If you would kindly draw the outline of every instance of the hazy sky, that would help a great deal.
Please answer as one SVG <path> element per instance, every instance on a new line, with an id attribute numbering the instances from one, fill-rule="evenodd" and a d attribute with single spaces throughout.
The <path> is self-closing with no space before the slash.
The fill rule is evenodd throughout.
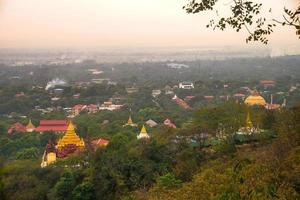
<path id="1" fill-rule="evenodd" d="M 184 0 L 0 0 L 0 47 L 28 48 L 65 47 L 125 47 L 148 46 L 213 46 L 236 45 L 246 45 L 245 42 L 246 33 L 236 33 L 232 31 L 221 32 L 208 29 L 205 26 L 214 13 L 209 13 L 200 15 L 187 15 L 182 8 L 186 1 Z M 279 28 L 271 38 L 270 46 L 275 46 L 290 45 L 299 46 L 299 42 L 293 29 L 283 29 Z M 280 17 L 284 5 L 290 6 L 298 0 L 260 0 L 266 4 L 266 9 L 272 6 L 274 15 Z M 231 0 L 224 0 L 220 7 Z M 221 10 L 226 14 L 226 10 Z"/>

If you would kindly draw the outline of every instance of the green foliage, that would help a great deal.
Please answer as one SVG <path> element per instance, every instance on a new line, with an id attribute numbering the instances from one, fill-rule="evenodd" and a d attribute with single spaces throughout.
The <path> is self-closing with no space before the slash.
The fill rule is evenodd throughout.
<path id="1" fill-rule="evenodd" d="M 16 154 L 16 158 L 19 159 L 37 159 L 39 156 L 39 152 L 38 148 L 33 147 L 31 148 L 27 148 L 17 152 Z"/>
<path id="2" fill-rule="evenodd" d="M 77 200 L 94 200 L 95 198 L 95 191 L 92 183 L 87 181 L 86 181 L 82 183 L 81 184 L 76 186 L 72 193 L 72 199 Z"/>
<path id="3" fill-rule="evenodd" d="M 246 111 L 246 107 L 240 105 L 233 102 L 229 102 L 219 106 L 211 107 L 204 107 L 198 110 L 195 115 L 194 119 L 194 123 L 198 128 L 204 132 L 213 133 L 215 133 L 217 129 L 224 129 L 226 134 L 229 135 L 233 133 L 238 130 L 238 128 L 244 125 L 245 121 Z"/>
<path id="4" fill-rule="evenodd" d="M 74 176 L 72 173 L 67 171 L 62 175 L 60 179 L 56 184 L 54 188 L 54 195 L 55 199 L 60 200 L 71 200 L 72 198 L 72 192 L 74 189 L 76 185 L 76 181 Z M 76 193 L 77 193 L 79 189 L 78 188 Z"/>
<path id="5" fill-rule="evenodd" d="M 181 181 L 177 179 L 176 178 L 174 174 L 168 173 L 163 176 L 160 176 L 157 181 L 157 183 L 158 187 L 162 187 L 168 189 L 176 187 L 179 187 L 181 183 Z"/>
<path id="6" fill-rule="evenodd" d="M 229 139 L 222 142 L 222 143 L 217 145 L 213 147 L 217 153 L 222 154 L 227 154 L 229 155 L 236 152 L 235 144 L 233 140 L 234 139 Z"/>
<path id="7" fill-rule="evenodd" d="M 4 189 L 3 174 L 3 164 L 4 160 L 0 157 L 0 199 L 1 199 L 5 200 Z"/>
<path id="8" fill-rule="evenodd" d="M 53 187 L 55 183 L 59 178 L 61 173 L 59 169 L 41 169 L 39 163 L 34 162 L 31 160 L 26 160 L 22 161 L 16 161 L 7 163 L 3 169 L 3 173 L 4 193 L 7 200 L 13 199 L 28 200 L 40 200 L 47 199 L 47 194 L 52 187 Z"/>

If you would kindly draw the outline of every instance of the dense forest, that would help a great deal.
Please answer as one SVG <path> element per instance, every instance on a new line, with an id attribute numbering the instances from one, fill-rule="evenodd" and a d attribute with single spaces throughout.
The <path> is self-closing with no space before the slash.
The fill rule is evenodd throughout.
<path id="1" fill-rule="evenodd" d="M 269 130 L 262 134 L 238 138 L 229 133 L 227 139 L 214 144 L 207 138 L 195 138 L 198 142 L 192 142 L 186 138 L 194 137 L 199 130 L 216 130 L 220 121 L 233 126 L 237 116 L 242 122 L 247 108 L 232 102 L 215 107 L 201 109 L 194 114 L 193 122 L 177 130 L 173 130 L 160 127 L 151 130 L 151 140 L 145 141 L 136 141 L 136 129 L 129 128 L 117 130 L 113 133 L 100 126 L 98 136 L 106 132 L 111 138 L 110 144 L 105 148 L 93 153 L 87 151 L 79 156 L 72 156 L 67 159 L 59 161 L 54 165 L 41 169 L 39 158 L 48 138 L 54 134 L 17 134 L 13 137 L 7 137 L 2 127 L 0 152 L 2 157 L 1 181 L 1 189 L 2 199 L 299 199 L 299 158 L 300 154 L 299 143 L 300 105 L 278 112 L 253 109 L 253 123 L 261 123 L 262 128 Z M 92 119 L 104 117 L 102 116 L 80 116 L 77 122 L 78 126 L 97 126 Z"/>
<path id="2" fill-rule="evenodd" d="M 99 64 L 93 61 L 87 61 L 77 65 L 35 66 L 14 67 L 2 65 L 0 76 L 0 199 L 37 200 L 69 200 L 118 199 L 128 200 L 159 199 L 300 199 L 300 143 L 299 60 L 298 55 L 273 58 L 251 58 L 184 62 L 184 68 L 171 68 L 167 62 L 156 62 L 112 64 Z M 8 134 L 10 127 L 17 122 L 26 125 L 31 120 L 36 127 L 42 119 L 67 119 L 68 115 L 65 109 L 80 104 L 101 104 L 109 99 L 116 99 L 124 106 L 119 110 L 113 111 L 105 110 L 94 113 L 83 111 L 72 119 L 76 127 L 76 132 L 87 144 L 83 152 L 57 160 L 54 164 L 41 168 L 42 156 L 49 141 L 56 141 L 65 134 L 47 131 L 42 133 L 33 131 L 29 133 L 16 132 Z M 237 93 L 247 96 L 252 95 L 248 88 L 259 92 L 269 104 L 271 94 L 273 103 L 280 105 L 287 99 L 287 105 L 274 110 L 259 106 L 247 106 L 242 99 L 233 96 Z M 154 120 L 159 125 L 152 127 L 146 125 L 150 140 L 136 140 L 144 122 L 150 119 Z M 56 77 L 67 82 L 58 88 L 62 91 L 56 94 L 54 90 L 45 90 L 46 85 Z M 248 123 L 247 116 L 251 116 L 251 124 L 260 132 L 253 134 L 236 134 Z M 96 138 L 103 138 L 109 141 L 108 145 L 94 151 L 88 144 Z M 178 88 L 178 84 L 183 81 L 194 82 L 195 88 L 186 90 Z M 187 103 L 188 108 L 181 107 L 173 100 L 175 94 Z M 275 81 L 275 86 L 263 86 L 260 81 L 267 79 Z M 138 126 L 124 126 L 130 116 Z M 170 128 L 163 123 L 170 118 L 177 128 Z M 91 74 L 90 68 L 103 71 L 99 74 Z M 161 94 L 157 96 L 152 95 L 152 90 L 160 90 Z M 138 89 L 133 93 L 127 93 L 127 87 Z M 95 83 L 92 79 L 105 79 L 100 83 Z M 172 89 L 171 95 L 166 93 Z M 191 101 L 185 98 L 192 97 Z"/>

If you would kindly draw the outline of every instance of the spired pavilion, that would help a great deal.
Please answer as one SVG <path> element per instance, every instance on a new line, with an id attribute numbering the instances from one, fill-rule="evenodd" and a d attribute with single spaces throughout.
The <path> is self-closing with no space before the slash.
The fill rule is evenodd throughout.
<path id="1" fill-rule="evenodd" d="M 247 111 L 246 124 L 245 122 L 245 127 L 240 128 L 236 134 L 241 135 L 250 135 L 258 133 L 260 133 L 260 132 L 259 128 L 254 127 L 250 117 L 250 113 L 248 112 Z"/>
<path id="2" fill-rule="evenodd" d="M 137 124 L 134 123 L 131 117 L 131 115 L 130 115 L 128 120 L 126 124 L 122 126 L 125 127 L 126 126 L 137 127 Z"/>
<path id="3" fill-rule="evenodd" d="M 74 154 L 78 153 L 85 148 L 85 142 L 76 134 L 74 126 L 71 120 L 70 120 L 68 124 L 68 126 L 64 136 L 60 139 L 59 140 L 56 146 L 55 146 L 53 142 L 49 142 L 46 147 L 42 160 L 41 167 L 45 167 L 55 162 L 57 158 L 64 158 L 72 154 Z"/>

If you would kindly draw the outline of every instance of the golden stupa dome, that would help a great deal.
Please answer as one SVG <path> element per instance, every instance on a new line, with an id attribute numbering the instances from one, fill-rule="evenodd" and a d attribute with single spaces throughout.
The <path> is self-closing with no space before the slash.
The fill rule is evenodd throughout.
<path id="1" fill-rule="evenodd" d="M 266 102 L 264 98 L 258 94 L 259 93 L 255 91 L 254 93 L 246 98 L 244 103 L 250 106 L 258 105 L 259 106 L 265 106 L 266 104 Z"/>

